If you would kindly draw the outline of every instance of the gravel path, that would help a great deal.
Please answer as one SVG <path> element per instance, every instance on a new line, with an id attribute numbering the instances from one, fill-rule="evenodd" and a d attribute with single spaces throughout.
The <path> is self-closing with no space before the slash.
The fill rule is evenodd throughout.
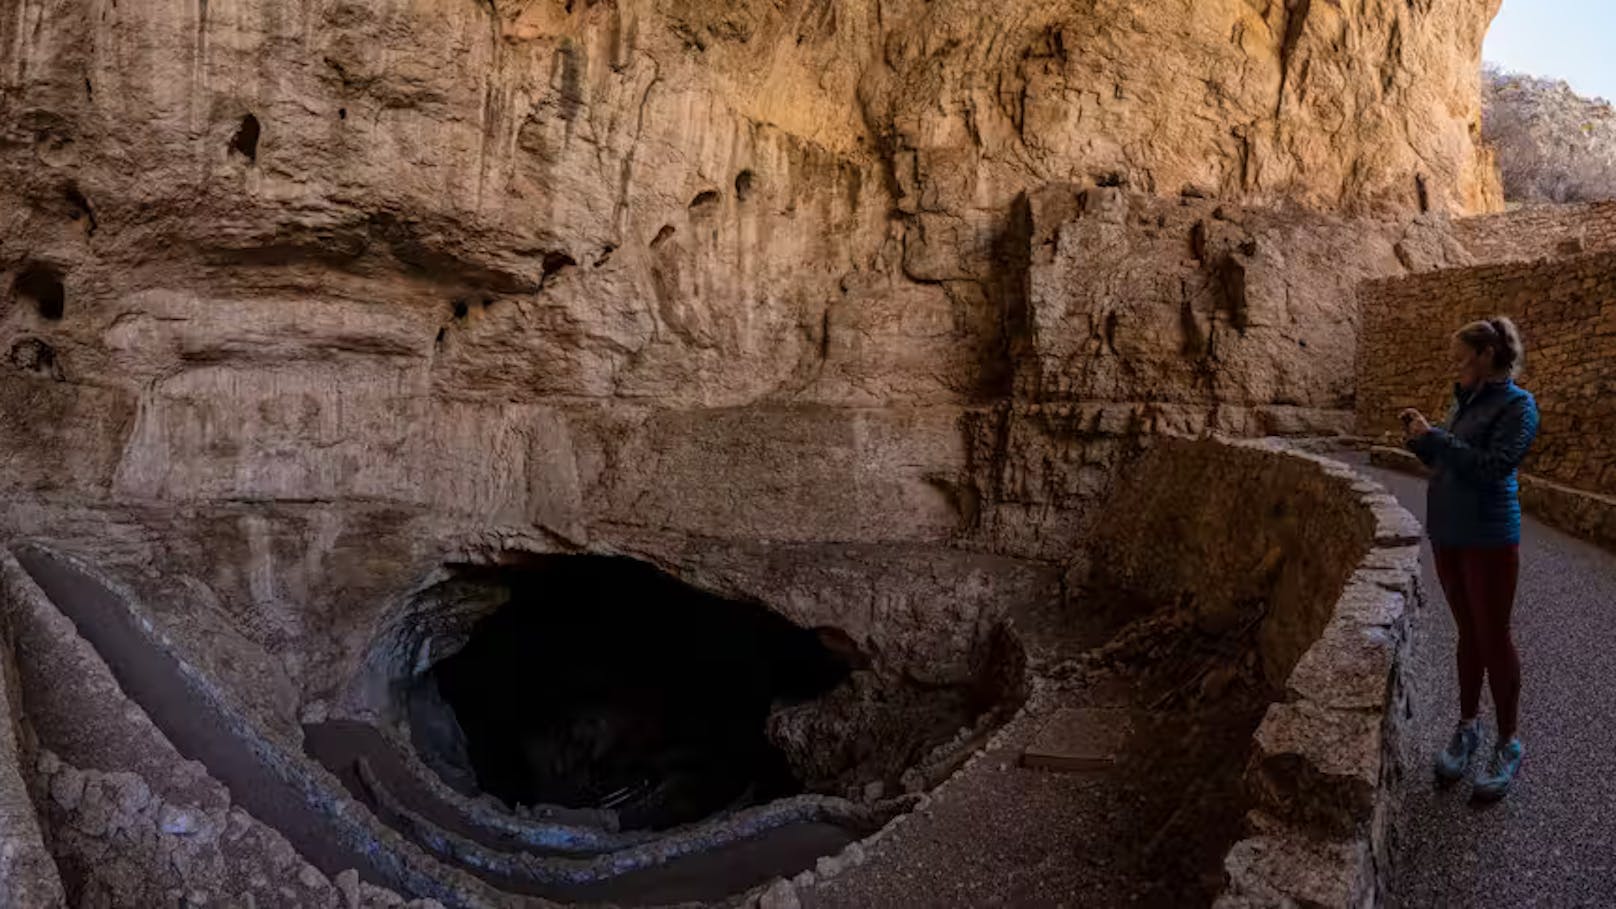
<path id="1" fill-rule="evenodd" d="M 1402 907 L 1460 906 L 1616 906 L 1616 671 L 1616 556 L 1528 519 L 1523 532 L 1521 579 L 1514 616 L 1515 633 L 1524 668 L 1521 731 L 1527 754 L 1516 788 L 1502 803 L 1486 808 L 1471 805 L 1467 781 L 1443 791 L 1435 788 L 1425 763 L 1445 742 L 1457 717 L 1457 682 L 1452 660 L 1455 632 L 1426 550 L 1424 558 L 1431 607 L 1416 616 L 1412 677 L 1416 715 L 1414 731 L 1421 762 L 1403 783 L 1407 830 L 1398 848 L 1394 905 Z M 1418 516 L 1424 517 L 1424 480 L 1380 470 L 1369 470 Z M 1483 694 L 1484 748 L 1491 748 L 1494 729 L 1489 698 Z"/>

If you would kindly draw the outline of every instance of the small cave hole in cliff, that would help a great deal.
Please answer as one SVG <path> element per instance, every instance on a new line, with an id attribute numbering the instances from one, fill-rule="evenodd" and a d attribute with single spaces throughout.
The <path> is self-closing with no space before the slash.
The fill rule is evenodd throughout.
<path id="1" fill-rule="evenodd" d="M 51 321 L 61 320 L 65 313 L 65 290 L 61 275 L 51 267 L 35 265 L 24 269 L 15 280 L 13 287 L 14 296 L 18 299 L 32 304 L 42 318 Z"/>
<path id="2" fill-rule="evenodd" d="M 9 352 L 8 359 L 12 366 L 23 372 L 56 381 L 64 381 L 64 376 L 55 351 L 50 345 L 36 338 L 25 338 L 15 343 Z"/>
<path id="3" fill-rule="evenodd" d="M 241 122 L 230 143 L 230 149 L 246 157 L 249 162 L 255 162 L 261 131 L 260 123 L 254 115 L 249 113 L 243 117 Z"/>
<path id="4" fill-rule="evenodd" d="M 69 206 L 69 218 L 74 221 L 85 221 L 86 235 L 93 236 L 98 226 L 97 218 L 87 198 L 75 184 L 69 183 L 63 188 L 63 195 Z"/>
<path id="5" fill-rule="evenodd" d="M 693 198 L 688 207 L 693 211 L 705 211 L 717 206 L 722 198 L 716 190 L 707 190 L 700 193 Z"/>
<path id="6" fill-rule="evenodd" d="M 424 716 L 418 698 L 411 725 L 417 748 L 438 765 L 463 751 L 478 788 L 512 805 L 556 805 L 616 810 L 627 828 L 661 829 L 702 818 L 731 806 L 763 802 L 802 790 L 786 758 L 765 733 L 772 708 L 821 697 L 846 679 L 854 664 L 849 655 L 826 645 L 836 635 L 799 628 L 761 606 L 722 599 L 693 589 L 643 563 L 615 557 L 561 558 L 507 577 L 510 601 L 475 624 L 463 648 L 432 666 L 422 681 L 433 685 L 453 718 Z M 446 741 L 430 733 L 453 725 L 464 739 Z"/>
<path id="7" fill-rule="evenodd" d="M 736 196 L 739 201 L 744 202 L 750 198 L 756 186 L 756 176 L 752 170 L 740 170 L 735 179 L 735 186 Z"/>
<path id="8" fill-rule="evenodd" d="M 545 254 L 542 261 L 542 280 L 546 281 L 564 268 L 576 266 L 576 260 L 569 254 L 559 251 L 550 251 Z"/>

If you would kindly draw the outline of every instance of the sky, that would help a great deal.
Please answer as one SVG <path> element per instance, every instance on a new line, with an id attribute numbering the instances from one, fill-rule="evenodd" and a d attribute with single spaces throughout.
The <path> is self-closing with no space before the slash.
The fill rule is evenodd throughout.
<path id="1" fill-rule="evenodd" d="M 1616 55 L 1611 52 L 1612 41 L 1616 39 L 1616 0 L 1504 0 L 1502 10 L 1494 21 L 1485 43 L 1484 58 L 1508 69 L 1543 77 L 1565 79 L 1578 93 L 1616 101 Z"/>

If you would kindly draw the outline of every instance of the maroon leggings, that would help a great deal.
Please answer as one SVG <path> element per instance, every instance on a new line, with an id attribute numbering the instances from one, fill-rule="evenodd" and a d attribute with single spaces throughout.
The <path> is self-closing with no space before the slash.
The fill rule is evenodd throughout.
<path id="1" fill-rule="evenodd" d="M 1457 662 L 1459 675 L 1462 719 L 1476 718 L 1484 676 L 1490 681 L 1499 726 L 1499 741 L 1508 741 L 1516 732 L 1521 679 L 1520 660 L 1511 635 L 1510 622 L 1519 572 L 1519 548 L 1513 546 L 1474 548 L 1434 547 L 1436 571 L 1458 628 Z"/>

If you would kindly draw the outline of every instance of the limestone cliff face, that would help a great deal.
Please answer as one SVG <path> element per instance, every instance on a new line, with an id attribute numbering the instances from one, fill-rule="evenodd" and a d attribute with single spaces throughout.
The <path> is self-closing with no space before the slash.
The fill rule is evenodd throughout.
<path id="1" fill-rule="evenodd" d="M 1100 494 L 1129 436 L 1142 430 L 1310 431 L 1349 423 L 1356 278 L 1397 271 L 1404 216 L 1495 208 L 1497 180 L 1477 150 L 1479 44 L 1499 0 L 1209 0 L 1158 2 L 535 0 L 202 0 L 196 3 L 0 0 L 0 488 L 86 501 L 244 504 L 245 511 L 166 529 L 241 567 L 207 582 L 259 640 L 322 639 L 311 615 L 355 608 L 347 599 L 305 609 L 333 585 L 373 593 L 443 554 L 429 545 L 338 566 L 323 561 L 333 546 L 366 546 L 404 526 L 386 507 L 447 516 L 525 540 L 624 550 L 668 562 L 688 538 L 862 544 L 958 541 L 1012 554 L 1054 554 L 1067 546 L 1025 515 L 1078 514 Z M 21 531 L 53 523 L 18 505 L 3 518 Z M 293 521 L 251 512 L 264 502 L 307 507 Z M 358 500 L 385 510 L 362 521 L 340 507 Z"/>
<path id="2" fill-rule="evenodd" d="M 739 404 L 768 398 L 866 404 L 976 400 L 1003 386 L 1004 240 L 1013 198 L 1047 181 L 1116 183 L 1158 197 L 1188 193 L 1246 204 L 1296 204 L 1319 211 L 1471 210 L 1495 205 L 1498 193 L 1471 140 L 1478 121 L 1476 54 L 1496 0 L 1363 4 L 1248 2 L 1179 3 L 795 2 L 789 4 L 536 2 L 126 4 L 8 0 L 0 20 L 4 265 L 13 277 L 34 261 L 61 275 L 71 303 L 53 345 L 69 380 L 185 394 L 248 366 L 275 371 L 317 349 L 322 369 L 342 371 L 358 357 L 412 389 L 480 399 L 627 398 L 678 406 Z"/>

